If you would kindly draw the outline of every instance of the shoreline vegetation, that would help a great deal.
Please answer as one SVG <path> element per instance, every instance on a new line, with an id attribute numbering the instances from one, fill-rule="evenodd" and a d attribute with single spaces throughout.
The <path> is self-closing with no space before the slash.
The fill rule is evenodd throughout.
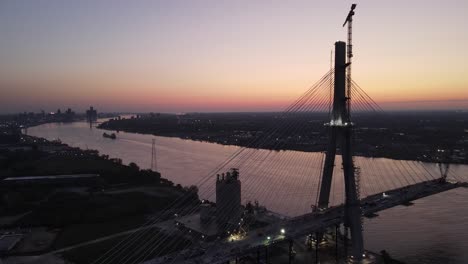
<path id="1" fill-rule="evenodd" d="M 183 115 L 159 114 L 136 115 L 130 118 L 114 118 L 100 124 L 98 128 L 111 131 L 119 131 L 185 139 L 190 140 L 243 147 L 272 150 L 287 150 L 311 152 L 322 152 L 326 151 L 328 132 L 325 126 L 326 114 L 301 115 L 286 117 L 282 117 L 278 114 L 272 113 L 220 113 L 218 114 L 187 114 Z M 459 113 L 455 118 L 445 119 L 445 114 L 417 114 L 384 116 L 377 119 L 371 115 L 358 115 L 354 117 L 359 125 L 355 130 L 355 141 L 354 152 L 356 156 L 437 163 L 468 164 L 468 132 L 462 128 L 468 125 L 468 113 Z M 446 124 L 454 122 L 462 124 L 455 126 Z M 277 129 L 273 133 L 269 133 L 272 127 Z M 295 127 L 300 129 L 290 129 Z"/>

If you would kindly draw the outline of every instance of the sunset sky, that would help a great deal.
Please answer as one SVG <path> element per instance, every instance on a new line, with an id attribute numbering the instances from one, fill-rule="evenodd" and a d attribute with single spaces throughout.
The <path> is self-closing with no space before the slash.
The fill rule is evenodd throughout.
<path id="1" fill-rule="evenodd" d="M 354 50 L 353 79 L 385 109 L 468 109 L 468 0 L 330 1 L 261 1 L 183 0 L 143 1 L 2 0 L 0 6 L 0 112 L 36 111 L 70 107 L 79 112 L 92 105 L 101 111 L 133 111 L 178 112 L 201 111 L 280 111 L 329 70 L 331 48 L 336 40 L 346 40 L 346 29 L 341 27 L 352 2 L 358 3 L 354 23 Z"/>

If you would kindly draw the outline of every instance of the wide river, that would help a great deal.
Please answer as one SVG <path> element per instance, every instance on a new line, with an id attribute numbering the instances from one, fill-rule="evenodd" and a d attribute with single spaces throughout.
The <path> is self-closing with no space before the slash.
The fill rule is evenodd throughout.
<path id="1" fill-rule="evenodd" d="M 271 210 L 284 215 L 292 216 L 311 211 L 311 206 L 316 203 L 323 154 L 292 151 L 275 151 L 248 149 L 241 151 L 239 147 L 172 138 L 121 132 L 117 134 L 117 140 L 103 138 L 103 130 L 91 128 L 84 121 L 64 124 L 56 123 L 37 126 L 28 129 L 28 134 L 52 140 L 56 139 L 75 147 L 94 149 L 113 158 L 120 158 L 125 163 L 134 162 L 142 168 L 151 168 L 152 138 L 156 143 L 156 168 L 165 178 L 185 186 L 198 185 L 201 198 L 214 200 L 215 173 L 217 168 L 221 168 L 220 174 L 232 167 L 239 168 L 242 185 L 242 201 L 257 201 Z M 365 219 L 364 227 L 366 248 L 375 252 L 385 249 L 394 257 L 407 263 L 451 263 L 464 264 L 468 262 L 468 189 L 460 188 L 419 200 L 411 207 L 400 206 L 381 212 L 377 218 Z M 440 173 L 435 165 L 408 161 L 355 157 L 355 163 L 360 169 L 360 181 L 361 197 L 416 182 L 438 177 Z M 343 186 L 341 161 L 337 158 L 330 202 L 335 205 L 343 202 Z M 468 179 L 468 166 L 452 165 L 450 169 L 452 179 Z"/>

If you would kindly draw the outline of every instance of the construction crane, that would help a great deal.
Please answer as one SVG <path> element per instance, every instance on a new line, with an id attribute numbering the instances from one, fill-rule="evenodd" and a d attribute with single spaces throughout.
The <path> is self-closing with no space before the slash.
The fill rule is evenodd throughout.
<path id="1" fill-rule="evenodd" d="M 354 11 L 357 5 L 358 4 L 352 4 L 349 12 L 344 23 L 343 24 L 343 28 L 346 24 L 348 25 L 347 54 L 347 65 L 346 63 L 347 69 L 347 94 L 346 98 L 347 102 L 347 108 L 348 120 L 350 120 L 351 106 L 350 102 L 351 96 L 351 63 L 353 55 L 352 48 L 352 27 L 353 17 L 355 13 Z"/>
<path id="2" fill-rule="evenodd" d="M 351 64 L 353 55 L 352 48 L 352 27 L 353 17 L 356 13 L 354 11 L 357 5 L 356 4 L 352 4 L 343 26 L 348 25 L 347 53 L 346 70 L 346 94 L 345 98 L 347 111 L 346 110 L 347 118 L 347 122 L 351 122 L 351 88 L 352 84 L 351 71 Z M 354 166 L 354 177 L 357 199 L 361 198 L 360 197 L 360 176 L 361 178 L 360 168 Z M 363 219 L 361 214 L 359 218 L 359 223 L 355 223 L 355 225 L 359 225 L 360 231 L 361 241 L 361 245 L 356 248 L 361 247 L 358 251 L 362 252 L 362 240 Z M 360 264 L 362 259 L 364 255 L 359 254 L 355 256 Z M 348 228 L 349 229 L 352 231 L 351 223 L 345 230 L 345 236 L 347 237 Z M 356 234 L 352 234 L 353 237 Z M 355 240 L 359 242 L 359 239 Z"/>

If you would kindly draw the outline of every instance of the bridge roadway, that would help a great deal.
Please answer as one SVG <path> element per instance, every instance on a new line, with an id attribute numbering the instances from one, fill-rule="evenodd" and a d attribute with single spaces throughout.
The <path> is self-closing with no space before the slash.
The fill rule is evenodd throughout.
<path id="1" fill-rule="evenodd" d="M 279 222 L 257 230 L 252 230 L 244 238 L 234 241 L 230 241 L 226 239 L 222 241 L 216 241 L 206 244 L 207 251 L 197 250 L 187 254 L 179 254 L 172 259 L 172 263 L 224 263 L 237 257 L 251 253 L 256 252 L 259 247 L 291 239 L 295 239 L 306 236 L 324 230 L 329 227 L 333 227 L 344 221 L 344 205 L 339 205 L 320 212 L 315 212 L 292 218 Z M 467 187 L 467 183 L 443 181 L 438 179 L 427 181 L 377 194 L 361 199 L 361 205 L 363 216 L 371 216 L 377 212 L 416 200 L 425 197 L 460 187 Z M 167 258 L 160 258 L 145 262 L 149 264 L 162 263 L 169 262 Z M 281 229 L 285 230 L 284 234 L 281 233 Z"/>

